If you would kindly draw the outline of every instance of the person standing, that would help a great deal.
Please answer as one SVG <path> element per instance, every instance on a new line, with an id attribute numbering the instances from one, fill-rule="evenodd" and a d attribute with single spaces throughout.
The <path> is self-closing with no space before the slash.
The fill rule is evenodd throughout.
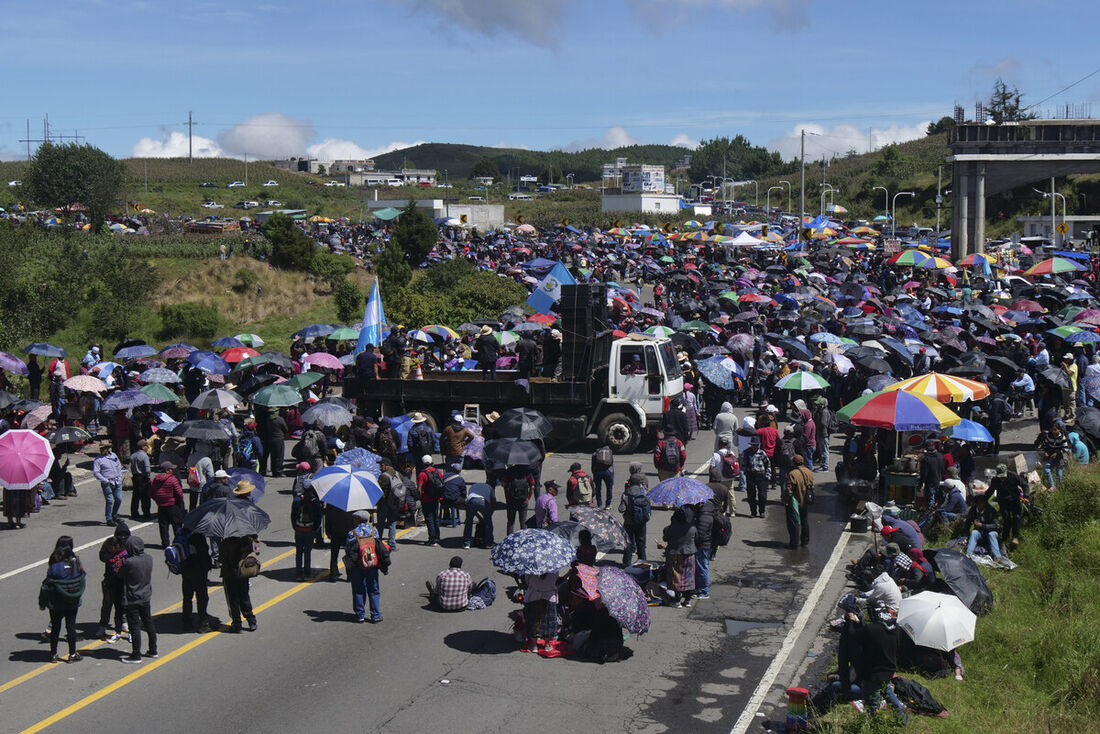
<path id="1" fill-rule="evenodd" d="M 142 662 L 141 647 L 142 636 L 141 632 L 143 628 L 148 636 L 148 644 L 145 656 L 152 658 L 158 657 L 157 646 L 157 634 L 150 606 L 152 592 L 151 581 L 153 566 L 153 558 L 145 553 L 144 542 L 139 536 L 131 535 L 125 541 L 126 556 L 121 565 L 120 574 L 123 586 L 123 595 L 122 602 L 124 615 L 129 625 L 131 642 L 131 654 L 122 658 L 123 663 L 137 664 Z"/>
<path id="2" fill-rule="evenodd" d="M 188 469 L 188 510 L 193 510 L 198 506 L 201 490 L 207 483 L 213 479 L 215 472 L 213 462 L 209 455 L 202 453 Z"/>
<path id="3" fill-rule="evenodd" d="M 761 441 L 759 436 L 753 436 L 748 447 L 741 456 L 740 464 L 750 509 L 751 517 L 765 518 L 768 490 L 773 470 L 770 460 L 761 447 Z"/>
<path id="4" fill-rule="evenodd" d="M 538 348 L 536 342 L 531 338 L 530 334 L 525 332 L 522 337 L 516 345 L 515 349 L 518 359 L 517 367 L 520 379 L 529 379 L 534 373 Z"/>
<path id="5" fill-rule="evenodd" d="M 121 520 L 116 524 L 114 534 L 106 539 L 101 546 L 98 555 L 104 566 L 104 575 L 101 582 L 102 600 L 98 628 L 95 636 L 100 639 L 106 639 L 110 642 L 117 642 L 120 638 L 128 636 L 128 624 L 125 620 L 122 607 L 123 585 L 120 573 L 122 563 L 126 557 L 125 542 L 131 533 L 126 523 Z M 113 612 L 115 632 L 109 636 L 108 631 Z"/>
<path id="6" fill-rule="evenodd" d="M 340 508 L 330 504 L 324 504 L 324 527 L 330 542 L 330 563 L 329 574 L 326 579 L 329 582 L 336 582 L 340 577 L 338 565 L 340 552 L 347 540 L 348 534 L 355 524 L 352 514 Z M 383 469 L 392 472 L 392 467 L 383 461 Z M 395 481 L 400 482 L 399 476 Z"/>
<path id="7" fill-rule="evenodd" d="M 474 433 L 464 426 L 461 414 L 455 413 L 450 424 L 444 427 L 440 435 L 440 445 L 445 465 L 449 466 L 458 465 L 461 469 L 466 448 L 475 438 Z"/>
<path id="8" fill-rule="evenodd" d="M 298 485 L 292 500 L 290 515 L 291 525 L 294 531 L 295 555 L 295 570 L 296 580 L 303 581 L 312 576 L 311 558 L 313 546 L 318 534 L 323 516 L 322 506 L 315 489 L 303 482 Z M 305 477 L 308 482 L 309 474 L 309 464 L 303 461 L 299 466 L 299 478 Z"/>
<path id="9" fill-rule="evenodd" d="M 612 500 L 612 489 L 614 485 L 614 456 L 610 447 L 605 444 L 597 449 L 592 455 L 590 468 L 595 492 L 595 506 L 606 509 L 610 507 Z M 603 490 L 606 486 L 606 498 Z"/>
<path id="10" fill-rule="evenodd" d="M 533 491 L 535 479 L 532 472 L 527 467 L 512 467 L 505 471 L 502 483 L 504 489 L 507 518 L 506 534 L 511 534 L 515 528 L 518 519 L 519 529 L 523 529 L 526 525 L 528 513 L 528 502 Z"/>
<path id="11" fill-rule="evenodd" d="M 636 552 L 639 560 L 646 561 L 646 537 L 647 525 L 651 515 L 652 506 L 646 494 L 648 489 L 646 477 L 642 472 L 642 464 L 635 463 L 630 465 L 630 476 L 625 486 L 618 509 L 622 516 L 628 540 L 627 547 L 624 552 L 623 565 L 630 565 L 632 558 L 632 554 Z"/>
<path id="12" fill-rule="evenodd" d="M 366 607 L 369 600 L 370 618 L 371 624 L 383 622 L 380 600 L 379 571 L 387 575 L 391 564 L 391 558 L 388 546 L 380 539 L 374 526 L 364 522 L 359 524 L 347 535 L 345 547 L 345 567 L 348 573 L 352 593 L 353 609 L 358 623 L 367 622 Z"/>
<path id="13" fill-rule="evenodd" d="M 230 537 L 219 541 L 219 561 L 230 622 L 227 632 L 238 633 L 242 630 L 242 616 L 248 622 L 248 631 L 255 631 L 258 627 L 251 600 L 249 586 L 251 577 L 243 561 L 255 553 L 256 535 Z"/>
<path id="14" fill-rule="evenodd" d="M 73 539 L 69 536 L 61 536 L 56 540 L 55 547 L 48 560 L 47 574 L 40 587 L 38 602 L 40 610 L 49 610 L 50 622 L 49 638 L 51 662 L 61 662 L 58 652 L 61 623 L 65 624 L 68 649 L 67 662 L 76 662 L 82 659 L 76 648 L 77 637 L 76 618 L 86 586 L 86 574 L 79 559 L 73 549 Z"/>
<path id="15" fill-rule="evenodd" d="M 186 541 L 189 545 L 189 553 L 180 566 L 182 601 L 182 629 L 187 632 L 197 630 L 204 634 L 212 631 L 208 609 L 209 602 L 208 573 L 214 567 L 207 540 L 204 536 L 196 533 L 188 533 Z M 192 616 L 193 602 L 197 611 L 198 625 Z"/>
<path id="16" fill-rule="evenodd" d="M 497 362 L 500 346 L 493 334 L 492 327 L 485 325 L 481 327 L 480 334 L 475 342 L 474 351 L 477 356 L 477 362 L 482 374 L 482 380 L 496 380 Z"/>
<path id="17" fill-rule="evenodd" d="M 818 396 L 815 400 L 814 421 L 816 425 L 817 441 L 815 458 L 819 471 L 825 472 L 829 471 L 829 448 L 830 435 L 835 429 L 836 423 L 835 416 L 824 397 Z"/>
<path id="18" fill-rule="evenodd" d="M 132 482 L 132 493 L 130 507 L 130 516 L 132 520 L 147 519 L 151 517 L 150 509 L 151 505 L 149 494 L 152 476 L 151 462 L 148 452 L 148 441 L 143 438 L 137 441 L 137 450 L 131 454 L 129 466 Z"/>
<path id="19" fill-rule="evenodd" d="M 664 437 L 659 441 L 654 452 L 654 465 L 657 470 L 659 481 L 679 476 L 686 461 L 686 450 L 683 443 L 673 434 L 665 432 Z"/>
<path id="20" fill-rule="evenodd" d="M 388 529 L 388 542 L 391 550 L 396 550 L 396 524 L 404 507 L 405 501 L 404 484 L 400 475 L 393 467 L 390 459 L 384 456 L 379 459 L 380 472 L 378 476 L 378 483 L 383 492 L 383 498 L 378 507 L 377 521 L 384 530 Z M 332 568 L 336 566 L 336 553 L 335 549 L 339 547 L 340 543 L 333 543 Z M 340 539 L 341 544 L 346 538 L 347 528 Z M 330 541 L 334 537 L 330 533 Z"/>
<path id="21" fill-rule="evenodd" d="M 277 414 L 270 417 L 267 424 L 269 440 L 266 453 L 270 455 L 270 476 L 275 477 L 283 476 L 285 449 L 285 437 L 289 430 L 285 419 L 286 409 L 279 409 Z"/>
<path id="22" fill-rule="evenodd" d="M 943 498 L 939 496 L 939 487 L 943 480 L 946 468 L 944 456 L 939 450 L 938 441 L 930 440 L 926 442 L 925 452 L 919 460 L 919 476 L 925 501 L 931 504 L 940 504 Z"/>
<path id="23" fill-rule="evenodd" d="M 432 465 L 430 455 L 425 454 L 421 457 L 420 461 L 424 468 L 419 473 L 417 477 L 417 488 L 420 494 L 423 514 L 428 534 L 426 545 L 438 547 L 440 539 L 439 507 L 444 495 L 444 479 L 440 470 Z"/>
<path id="24" fill-rule="evenodd" d="M 552 379 L 556 378 L 560 364 L 562 353 L 562 335 L 560 331 L 556 329 L 552 329 L 549 334 L 543 341 L 542 376 L 547 379 Z"/>
<path id="25" fill-rule="evenodd" d="M 419 472 L 432 463 L 432 455 L 434 454 L 436 438 L 431 428 L 427 422 L 427 417 L 419 411 L 414 411 L 411 415 L 411 424 L 406 441 L 409 456 L 414 458 Z M 423 458 L 427 456 L 427 462 Z"/>
<path id="26" fill-rule="evenodd" d="M 169 535 L 169 527 L 174 534 L 181 527 L 184 514 L 184 499 L 181 484 L 175 474 L 175 465 L 169 462 L 161 462 L 160 467 L 160 472 L 152 478 L 150 490 L 150 497 L 157 506 L 157 514 L 160 537 L 162 547 L 167 547 L 171 539 Z"/>
<path id="27" fill-rule="evenodd" d="M 679 506 L 673 513 L 669 525 L 664 528 L 663 539 L 666 543 L 666 583 L 670 600 L 667 605 L 674 607 L 691 606 L 691 597 L 695 587 L 696 528 L 688 510 Z"/>
<path id="28" fill-rule="evenodd" d="M 714 435 L 714 451 L 718 451 L 721 446 L 721 442 L 723 438 L 727 441 L 727 447 L 733 447 L 735 440 L 735 436 L 737 428 L 737 419 L 732 404 L 728 402 L 723 402 L 717 414 L 714 419 L 713 427 Z"/>
<path id="29" fill-rule="evenodd" d="M 710 564 L 714 557 L 716 550 L 713 546 L 712 539 L 714 519 L 716 514 L 719 510 L 715 498 L 710 498 L 696 507 L 694 521 L 696 530 L 695 539 L 696 543 L 695 562 L 695 582 L 694 599 L 709 599 L 709 591 L 710 585 L 709 572 Z"/>
<path id="30" fill-rule="evenodd" d="M 113 451 L 110 441 L 105 441 L 100 444 L 100 453 L 93 462 L 92 470 L 94 478 L 100 482 L 105 500 L 105 524 L 112 526 L 116 524 L 122 503 L 122 467 L 119 458 Z"/>
<path id="31" fill-rule="evenodd" d="M 584 472 L 580 462 L 573 462 L 570 467 L 570 475 L 567 481 L 566 488 L 567 505 L 572 506 L 580 505 L 593 506 L 594 492 L 591 478 Z"/>
<path id="32" fill-rule="evenodd" d="M 809 532 L 807 500 L 814 488 L 814 473 L 805 465 L 805 459 L 800 455 L 795 455 L 792 460 L 792 469 L 788 474 L 783 494 L 783 503 L 785 507 L 787 528 L 789 538 L 788 549 L 795 549 L 800 545 L 805 548 L 809 543 Z"/>
<path id="33" fill-rule="evenodd" d="M 256 422 L 248 421 L 238 437 L 234 449 L 234 466 L 244 468 L 263 473 L 263 467 L 259 466 L 260 459 L 264 454 L 264 446 L 256 432 Z"/>
<path id="34" fill-rule="evenodd" d="M 557 497 L 559 490 L 559 484 L 554 480 L 549 480 L 544 483 L 544 492 L 535 500 L 535 528 L 544 528 L 551 523 L 557 523 L 559 518 L 557 503 Z"/>
<path id="35" fill-rule="evenodd" d="M 27 364 L 28 372 L 29 394 L 30 398 L 37 401 L 39 399 L 42 379 L 44 371 L 42 366 L 37 360 L 37 355 L 30 354 Z"/>

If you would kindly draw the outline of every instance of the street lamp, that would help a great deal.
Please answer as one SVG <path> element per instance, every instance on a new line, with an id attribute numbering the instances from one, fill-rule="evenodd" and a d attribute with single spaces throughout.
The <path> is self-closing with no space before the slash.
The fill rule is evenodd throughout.
<path id="1" fill-rule="evenodd" d="M 889 193 L 886 187 L 880 186 L 873 186 L 871 191 L 879 190 L 883 190 L 885 195 L 885 199 L 884 208 L 885 206 L 884 214 L 888 217 L 890 213 L 889 208 L 890 199 L 889 197 Z"/>
<path id="2" fill-rule="evenodd" d="M 892 203 L 891 224 L 891 238 L 896 240 L 896 199 L 900 196 L 904 195 L 915 196 L 915 192 L 909 191 L 903 191 L 901 192 L 897 192 L 893 197 Z"/>
<path id="3" fill-rule="evenodd" d="M 792 190 L 790 182 L 782 180 L 777 183 L 786 185 L 788 193 L 788 207 L 787 212 L 790 213 L 792 204 Z"/>
<path id="4" fill-rule="evenodd" d="M 766 213 L 770 215 L 770 190 L 783 190 L 783 186 L 772 186 L 767 189 L 766 196 Z"/>
<path id="5" fill-rule="evenodd" d="M 1049 192 L 1043 192 L 1036 189 L 1032 189 L 1039 193 L 1043 194 L 1043 198 L 1058 197 L 1062 199 L 1062 217 L 1063 223 L 1065 223 L 1066 217 L 1066 197 L 1062 194 L 1055 191 Z M 1057 240 L 1058 236 L 1053 215 L 1052 218 L 1052 229 L 1051 233 L 1052 237 L 1052 244 L 1057 245 Z M 1054 211 L 1054 207 L 1052 205 L 1052 212 Z M 1063 244 L 1065 239 L 1063 234 Z"/>
<path id="6" fill-rule="evenodd" d="M 820 197 L 820 214 L 823 216 L 825 212 L 825 206 L 824 204 L 825 194 L 834 190 L 834 187 L 830 184 L 825 183 L 823 186 Z"/>
<path id="7" fill-rule="evenodd" d="M 570 173 L 566 175 L 566 178 L 569 182 L 569 188 L 571 189 L 573 188 L 574 180 L 574 173 Z"/>

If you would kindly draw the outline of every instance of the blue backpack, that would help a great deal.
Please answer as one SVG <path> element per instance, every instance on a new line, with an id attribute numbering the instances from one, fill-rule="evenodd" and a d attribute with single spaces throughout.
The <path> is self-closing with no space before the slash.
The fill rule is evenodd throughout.
<path id="1" fill-rule="evenodd" d="M 242 435 L 238 440 L 235 449 L 235 459 L 238 464 L 250 464 L 254 459 L 255 450 L 254 445 L 251 439 L 251 435 Z"/>
<path id="2" fill-rule="evenodd" d="M 179 575 L 182 569 L 182 565 L 190 558 L 192 551 L 191 542 L 191 531 L 182 527 L 173 540 L 171 544 L 164 549 L 165 562 L 171 574 Z"/>

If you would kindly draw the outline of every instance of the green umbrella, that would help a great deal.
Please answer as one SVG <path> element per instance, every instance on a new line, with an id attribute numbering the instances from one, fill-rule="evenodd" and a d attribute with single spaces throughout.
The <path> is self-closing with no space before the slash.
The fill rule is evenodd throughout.
<path id="1" fill-rule="evenodd" d="M 268 357 L 261 355 L 253 355 L 243 359 L 233 367 L 232 372 L 242 372 L 269 362 L 271 361 Z"/>
<path id="2" fill-rule="evenodd" d="M 270 407 L 290 407 L 300 404 L 302 400 L 300 393 L 288 384 L 277 384 L 264 387 L 254 393 L 252 400 L 254 404 Z"/>
<path id="3" fill-rule="evenodd" d="M 265 342 L 260 336 L 250 333 L 242 333 L 235 336 L 236 340 L 237 339 L 247 346 L 255 348 L 264 346 Z"/>
<path id="4" fill-rule="evenodd" d="M 665 255 L 660 258 L 659 257 L 659 262 L 668 263 L 673 263 L 676 261 L 670 256 Z"/>
<path id="5" fill-rule="evenodd" d="M 821 390 L 828 387 L 829 383 L 822 377 L 816 373 L 804 371 L 799 371 L 790 374 L 778 381 L 774 386 L 778 389 L 797 391 L 808 391 Z"/>
<path id="6" fill-rule="evenodd" d="M 677 331 L 686 332 L 706 331 L 710 329 L 710 325 L 698 320 L 693 320 L 684 323 L 677 327 Z"/>
<path id="7" fill-rule="evenodd" d="M 302 390 L 322 379 L 324 375 L 314 372 L 307 371 L 293 376 L 286 384 L 296 390 Z"/>
<path id="8" fill-rule="evenodd" d="M 337 329 L 326 337 L 326 340 L 331 341 L 348 341 L 358 339 L 359 335 L 359 330 L 353 328 L 345 327 Z"/>
<path id="9" fill-rule="evenodd" d="M 159 383 L 150 383 L 141 387 L 140 390 L 151 398 L 157 403 L 176 402 L 180 399 L 178 395 L 164 385 Z"/>

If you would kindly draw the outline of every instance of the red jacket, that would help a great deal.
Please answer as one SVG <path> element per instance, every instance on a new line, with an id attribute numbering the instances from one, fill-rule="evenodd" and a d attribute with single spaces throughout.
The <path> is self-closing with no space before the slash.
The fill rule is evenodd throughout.
<path id="1" fill-rule="evenodd" d="M 664 439 L 658 441 L 653 458 L 655 468 L 662 469 L 661 461 L 667 441 L 674 441 L 679 451 L 680 458 L 677 470 L 681 470 L 686 460 L 686 450 L 682 441 L 675 437 Z"/>
<path id="2" fill-rule="evenodd" d="M 420 493 L 422 502 L 437 502 L 442 500 L 442 495 L 437 496 L 429 480 L 428 472 L 439 473 L 442 480 L 442 476 L 438 469 L 434 467 L 429 467 L 419 473 L 417 479 L 418 489 Z"/>
<path id="3" fill-rule="evenodd" d="M 775 451 L 779 436 L 777 429 L 770 426 L 766 426 L 757 429 L 756 432 L 760 437 L 761 441 L 761 447 L 770 460 L 774 457 Z"/>
<path id="4" fill-rule="evenodd" d="M 178 478 L 174 474 L 168 473 L 158 473 L 152 480 L 149 492 L 150 497 L 158 507 L 170 507 L 178 504 L 182 506 L 184 498 L 181 485 Z"/>

